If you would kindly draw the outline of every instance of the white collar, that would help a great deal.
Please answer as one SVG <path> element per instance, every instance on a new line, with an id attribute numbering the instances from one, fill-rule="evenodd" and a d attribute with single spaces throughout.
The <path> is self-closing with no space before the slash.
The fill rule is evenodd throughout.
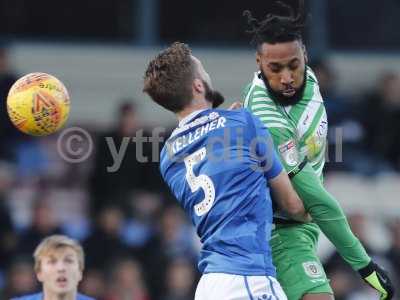
<path id="1" fill-rule="evenodd" d="M 187 123 L 197 115 L 202 112 L 206 110 L 207 109 L 199 109 L 201 110 L 196 110 L 191 113 L 179 121 L 179 123 L 178 127 L 182 127 L 183 126 Z"/>
<path id="2" fill-rule="evenodd" d="M 253 83 L 255 83 L 260 86 L 266 88 L 265 84 L 262 78 L 260 78 L 261 71 L 258 71 L 254 73 Z"/>

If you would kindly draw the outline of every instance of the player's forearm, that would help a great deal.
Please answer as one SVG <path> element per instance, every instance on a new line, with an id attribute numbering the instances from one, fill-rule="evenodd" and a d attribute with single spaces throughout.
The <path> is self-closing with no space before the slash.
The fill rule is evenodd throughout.
<path id="1" fill-rule="evenodd" d="M 365 267 L 371 260 L 361 243 L 354 235 L 351 230 L 343 211 L 334 197 L 326 191 L 310 165 L 307 165 L 302 171 L 292 178 L 292 184 L 302 200 L 306 209 L 310 214 L 314 222 L 317 223 L 321 230 L 334 245 L 339 253 L 352 267 L 355 270 Z"/>
<path id="2" fill-rule="evenodd" d="M 269 180 L 269 184 L 270 188 L 276 202 L 282 210 L 289 214 L 294 220 L 301 222 L 306 222 L 310 221 L 309 216 L 304 207 L 303 203 L 291 185 L 289 177 L 285 171 L 281 171 L 279 175 Z"/>

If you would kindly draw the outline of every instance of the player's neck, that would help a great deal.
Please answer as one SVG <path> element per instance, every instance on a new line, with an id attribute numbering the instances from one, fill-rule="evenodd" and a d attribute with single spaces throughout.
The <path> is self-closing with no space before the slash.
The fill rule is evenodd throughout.
<path id="1" fill-rule="evenodd" d="M 193 99 L 191 103 L 184 108 L 184 109 L 176 113 L 176 115 L 179 121 L 180 121 L 195 111 L 199 110 L 203 110 L 212 108 L 212 103 L 208 101 L 204 98 L 197 98 Z"/>
<path id="2" fill-rule="evenodd" d="M 43 300 L 76 300 L 77 291 L 76 293 L 76 291 L 68 292 L 70 293 L 61 294 L 55 293 L 44 289 L 43 292 Z"/>

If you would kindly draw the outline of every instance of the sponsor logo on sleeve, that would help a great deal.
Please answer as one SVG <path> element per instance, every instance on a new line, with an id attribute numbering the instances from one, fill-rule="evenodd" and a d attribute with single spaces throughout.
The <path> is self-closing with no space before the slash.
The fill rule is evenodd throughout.
<path id="1" fill-rule="evenodd" d="M 289 141 L 285 143 L 278 146 L 278 150 L 281 156 L 285 163 L 289 166 L 296 166 L 299 162 L 298 154 L 294 140 L 289 140 Z"/>

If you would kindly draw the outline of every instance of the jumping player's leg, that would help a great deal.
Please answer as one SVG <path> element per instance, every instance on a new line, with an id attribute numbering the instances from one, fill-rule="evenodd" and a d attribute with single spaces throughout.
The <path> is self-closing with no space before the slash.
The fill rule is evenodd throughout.
<path id="1" fill-rule="evenodd" d="M 321 263 L 316 253 L 316 244 L 318 239 L 319 229 L 313 224 L 300 225 L 284 227 L 280 227 L 273 232 L 271 242 L 274 264 L 277 270 L 277 278 L 286 294 L 289 300 L 302 300 L 306 299 L 319 300 L 329 300 L 333 299 L 333 293 Z M 313 298 L 303 298 L 308 296 Z"/>

